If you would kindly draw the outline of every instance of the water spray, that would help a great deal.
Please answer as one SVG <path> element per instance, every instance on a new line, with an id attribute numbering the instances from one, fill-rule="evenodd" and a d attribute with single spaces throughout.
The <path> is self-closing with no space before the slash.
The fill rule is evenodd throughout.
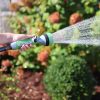
<path id="1" fill-rule="evenodd" d="M 39 43 L 39 44 L 47 46 L 52 44 L 54 43 L 58 43 L 73 44 L 78 44 L 93 45 L 100 45 L 100 16 L 95 16 L 97 17 L 93 17 L 82 21 L 78 23 L 65 28 L 53 33 L 48 33 L 44 34 L 39 37 L 35 36 L 32 38 L 27 39 L 14 42 L 9 45 L 5 47 L 0 48 L 0 51 L 2 51 L 10 49 L 20 49 L 20 47 L 24 44 L 30 44 Z"/>

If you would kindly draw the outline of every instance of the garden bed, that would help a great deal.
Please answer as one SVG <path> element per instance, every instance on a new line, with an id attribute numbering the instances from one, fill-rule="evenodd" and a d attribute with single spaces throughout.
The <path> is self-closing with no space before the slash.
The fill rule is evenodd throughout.
<path id="1" fill-rule="evenodd" d="M 1 79 L 0 80 L 0 92 L 1 90 L 0 99 L 3 100 L 51 100 L 46 91 L 45 90 L 43 82 L 42 84 L 43 73 L 41 72 L 37 72 L 33 73 L 29 71 L 25 71 L 21 69 L 18 70 L 20 71 L 16 73 L 20 74 L 15 77 L 11 77 L 8 75 L 1 75 L 2 79 Z M 7 78 L 5 79 L 2 78 Z"/>

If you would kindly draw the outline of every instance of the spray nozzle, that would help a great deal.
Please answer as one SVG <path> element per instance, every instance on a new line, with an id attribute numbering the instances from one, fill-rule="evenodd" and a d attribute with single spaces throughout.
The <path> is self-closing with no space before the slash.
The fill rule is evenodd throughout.
<path id="1" fill-rule="evenodd" d="M 42 35 L 39 37 L 33 36 L 35 37 L 27 39 L 14 42 L 10 44 L 11 48 L 14 49 L 18 49 L 24 44 L 30 44 L 37 43 L 48 46 L 49 45 L 53 43 L 53 41 L 52 34 L 48 33 L 43 35 Z"/>
<path id="2" fill-rule="evenodd" d="M 51 33 L 46 33 L 48 34 L 41 35 L 41 36 L 36 38 L 35 41 L 37 43 L 39 43 L 47 46 L 53 43 L 53 38 Z"/>

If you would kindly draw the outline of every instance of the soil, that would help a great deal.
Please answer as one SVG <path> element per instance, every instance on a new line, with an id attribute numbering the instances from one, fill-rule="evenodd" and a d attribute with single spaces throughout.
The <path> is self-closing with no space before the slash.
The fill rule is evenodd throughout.
<path id="1" fill-rule="evenodd" d="M 36 72 L 34 73 L 29 71 L 25 71 L 21 72 L 20 70 L 20 74 L 22 75 L 16 75 L 15 80 L 17 80 L 17 81 L 16 85 L 19 90 L 19 92 L 17 92 L 14 90 L 8 91 L 10 92 L 6 91 L 4 93 L 4 87 L 8 87 L 6 86 L 8 83 L 6 85 L 4 80 L 4 84 L 2 81 L 0 85 L 0 90 L 3 91 L 4 94 L 7 94 L 5 95 L 9 98 L 5 100 L 51 100 L 50 96 L 46 93 L 43 82 L 42 81 L 43 77 L 43 73 L 41 72 Z M 2 97 L 0 97 L 0 100 L 2 99 L 3 100 L 5 99 Z M 8 75 L 7 77 L 9 77 Z"/>

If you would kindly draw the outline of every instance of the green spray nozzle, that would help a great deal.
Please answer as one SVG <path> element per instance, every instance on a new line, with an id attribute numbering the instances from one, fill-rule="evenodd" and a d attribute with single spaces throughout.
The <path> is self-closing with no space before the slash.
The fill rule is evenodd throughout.
<path id="1" fill-rule="evenodd" d="M 34 36 L 33 38 L 29 38 L 24 40 L 17 41 L 10 44 L 11 48 L 14 49 L 19 49 L 22 45 L 27 44 L 32 44 L 37 43 L 48 46 L 49 45 L 53 43 L 53 38 L 51 33 L 47 33 L 40 36 L 41 37 Z"/>

